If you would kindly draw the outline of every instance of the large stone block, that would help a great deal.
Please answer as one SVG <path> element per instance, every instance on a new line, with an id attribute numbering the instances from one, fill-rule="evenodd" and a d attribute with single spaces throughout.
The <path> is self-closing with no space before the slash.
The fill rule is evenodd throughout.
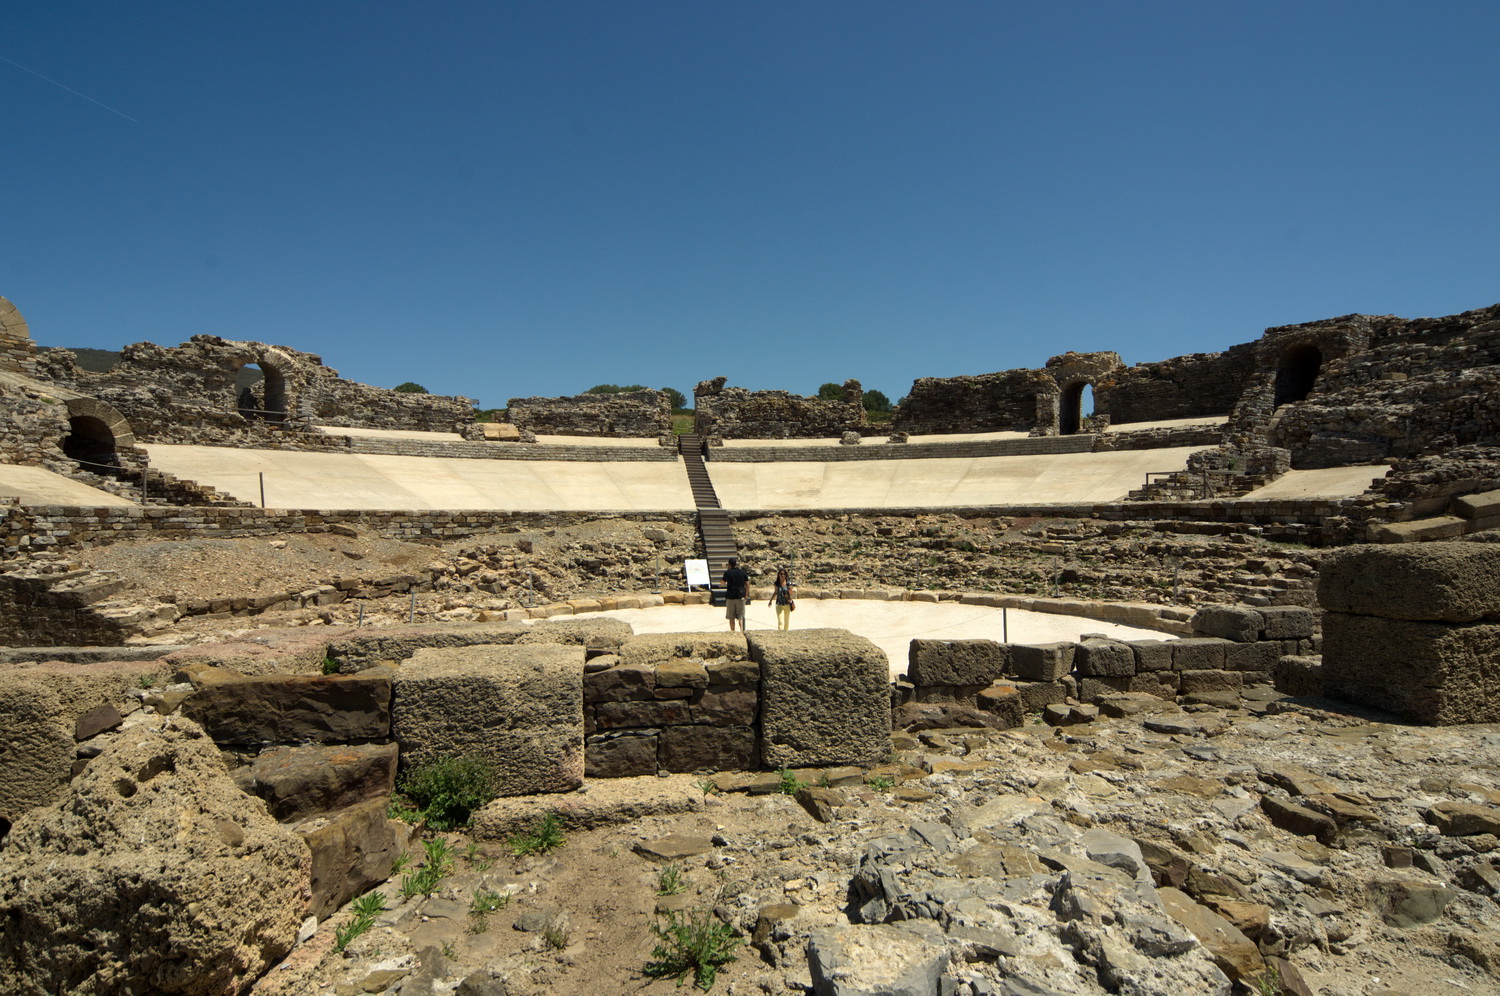
<path id="1" fill-rule="evenodd" d="M 818 629 L 786 632 L 752 632 L 747 636 L 751 656 L 761 667 L 761 761 L 773 767 L 864 763 L 882 759 L 890 753 L 891 713 L 888 660 L 873 642 L 843 630 Z"/>
<path id="2" fill-rule="evenodd" d="M 907 677 L 915 686 L 961 686 L 986 687 L 1005 674 L 1009 665 L 1008 645 L 985 639 L 961 640 L 938 640 L 914 639 L 910 642 Z"/>
<path id="3" fill-rule="evenodd" d="M 755 730 L 751 727 L 680 726 L 664 728 L 660 736 L 658 758 L 660 770 L 674 772 L 753 770 L 759 767 Z"/>
<path id="4" fill-rule="evenodd" d="M 1302 697 L 1308 696 L 1317 697 L 1323 695 L 1320 657 L 1290 655 L 1279 658 L 1274 674 L 1274 683 L 1276 690 L 1288 695 Z"/>
<path id="5" fill-rule="evenodd" d="M 1209 670 L 1224 669 L 1228 641 L 1216 638 L 1204 637 L 1192 637 L 1172 641 L 1174 670 L 1182 671 L 1191 670 Z"/>
<path id="6" fill-rule="evenodd" d="M 658 734 L 655 730 L 643 731 L 634 730 L 590 735 L 586 744 L 586 777 L 611 778 L 650 775 L 657 773 Z"/>
<path id="7" fill-rule="evenodd" d="M 57 993 L 239 993 L 292 949 L 308 909 L 310 858 L 306 845 L 234 785 L 215 746 L 187 719 L 142 716 L 120 731 L 100 738 L 102 750 L 70 784 L 66 797 L 53 805 L 32 810 L 16 822 L 0 855 L 0 903 L 7 912 L 6 928 L 0 932 L 0 991 L 12 996 L 50 996 Z"/>
<path id="8" fill-rule="evenodd" d="M 390 877 L 393 863 L 402 850 L 391 821 L 387 819 L 388 797 L 373 798 L 346 808 L 307 819 L 290 828 L 308 847 L 311 857 L 311 899 L 308 912 L 322 919 L 350 900 Z"/>
<path id="9" fill-rule="evenodd" d="M 1164 640 L 1143 640 L 1127 642 L 1134 655 L 1136 673 L 1168 671 L 1172 670 L 1173 653 L 1171 643 Z"/>
<path id="10" fill-rule="evenodd" d="M 1043 682 L 1054 682 L 1072 672 L 1076 643 L 1067 642 L 1031 646 L 1033 645 L 1010 644 L 1011 662 L 1017 676 L 1026 681 Z"/>
<path id="11" fill-rule="evenodd" d="M 1266 640 L 1298 640 L 1312 637 L 1315 631 L 1316 617 L 1311 609 L 1301 606 L 1268 606 L 1258 609 L 1263 619 L 1262 638 Z"/>
<path id="12" fill-rule="evenodd" d="M 234 745 L 340 743 L 385 739 L 390 733 L 392 683 L 387 670 L 374 674 L 317 676 L 279 675 L 224 678 L 218 674 L 200 684 L 180 707 L 183 714 L 201 725 L 217 744 Z"/>
<path id="13" fill-rule="evenodd" d="M 1326 611 L 1396 619 L 1450 622 L 1467 622 L 1500 616 L 1500 545 L 1474 542 L 1437 542 L 1398 546 L 1356 546 L 1328 554 L 1319 568 L 1318 601 Z"/>
<path id="14" fill-rule="evenodd" d="M 408 660 L 420 649 L 482 645 L 512 644 L 531 630 L 520 622 L 501 622 L 392 627 L 373 630 L 367 629 L 356 631 L 347 637 L 330 642 L 326 649 L 327 656 L 339 664 L 340 670 L 347 673 L 363 670 L 383 662 L 398 662 Z"/>
<path id="15" fill-rule="evenodd" d="M 674 659 L 687 658 L 698 660 L 709 666 L 714 662 L 744 661 L 749 658 L 745 635 L 725 633 L 721 634 L 687 633 L 641 634 L 630 637 L 622 641 L 618 652 L 623 665 L 655 667 Z"/>
<path id="16" fill-rule="evenodd" d="M 574 619 L 549 619 L 535 622 L 514 642 L 521 643 L 555 643 L 569 645 L 579 645 L 594 650 L 616 651 L 624 641 L 634 633 L 631 626 L 623 621 L 607 617 L 589 617 Z"/>
<path id="17" fill-rule="evenodd" d="M 1079 675 L 1091 677 L 1129 677 L 1135 673 L 1135 655 L 1130 645 L 1119 641 L 1090 639 L 1079 643 L 1074 658 Z"/>
<path id="18" fill-rule="evenodd" d="M 353 746 L 331 746 L 273 747 L 262 752 L 253 762 L 234 772 L 236 782 L 248 792 L 265 800 L 269 811 L 277 820 L 288 821 L 345 808 L 370 799 L 389 797 L 393 789 L 398 755 L 396 744 L 373 744 Z"/>
<path id="19" fill-rule="evenodd" d="M 1190 627 L 1195 634 L 1226 639 L 1237 642 L 1252 642 L 1258 640 L 1264 624 L 1262 615 L 1258 610 L 1246 606 L 1232 605 L 1211 605 L 1198 610 L 1190 621 Z"/>
<path id="20" fill-rule="evenodd" d="M 1419 722 L 1441 725 L 1500 721 L 1500 624 L 1482 623 L 1467 625 L 1384 619 L 1378 617 L 1329 612 L 1324 615 L 1321 676 L 1325 695 L 1393 712 Z"/>
<path id="21" fill-rule="evenodd" d="M 1226 648 L 1225 665 L 1228 670 L 1269 672 L 1273 671 L 1277 662 L 1284 654 L 1283 645 L 1278 641 L 1264 641 L 1256 643 L 1232 643 Z"/>
<path id="22" fill-rule="evenodd" d="M 489 761 L 497 770 L 501 795 L 567 791 L 581 784 L 584 768 L 582 690 L 584 647 L 544 644 L 419 650 L 395 676 L 391 730 L 401 749 L 403 764 L 440 756 L 476 755 Z"/>

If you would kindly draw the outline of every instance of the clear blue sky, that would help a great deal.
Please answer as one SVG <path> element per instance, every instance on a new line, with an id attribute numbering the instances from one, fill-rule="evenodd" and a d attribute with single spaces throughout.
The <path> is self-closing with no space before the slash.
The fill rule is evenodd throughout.
<path id="1" fill-rule="evenodd" d="M 1500 3 L 1477 2 L 962 2 L 630 0 L 608 3 L 98 2 L 7 0 L 0 8 L 0 293 L 19 306 L 39 344 L 116 348 L 142 339 L 173 346 L 199 331 L 308 349 L 349 378 L 388 387 L 407 380 L 496 407 L 512 396 L 574 394 L 602 381 L 679 388 L 722 374 L 734 385 L 814 393 L 820 383 L 854 377 L 898 400 L 915 378 L 1033 367 L 1062 351 L 1116 349 L 1128 363 L 1225 348 L 1274 326 L 1356 312 L 1438 316 L 1500 301 Z"/>

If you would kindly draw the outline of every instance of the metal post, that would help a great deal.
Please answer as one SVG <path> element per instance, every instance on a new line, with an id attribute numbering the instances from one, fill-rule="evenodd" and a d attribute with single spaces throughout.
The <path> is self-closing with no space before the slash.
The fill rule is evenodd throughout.
<path id="1" fill-rule="evenodd" d="M 364 604 L 359 605 L 359 611 L 357 623 L 357 628 L 362 627 L 364 618 L 365 608 Z"/>
<path id="2" fill-rule="evenodd" d="M 1008 644 L 1008 608 L 1002 606 L 1002 642 Z"/>
<path id="3" fill-rule="evenodd" d="M 260 472 L 258 475 L 259 479 L 260 497 L 260 506 L 263 510 L 266 507 L 265 500 L 264 473 Z"/>
<path id="4" fill-rule="evenodd" d="M 409 614 L 409 624 L 414 622 L 415 609 L 416 605 L 416 591 L 411 592 Z"/>
<path id="5" fill-rule="evenodd" d="M 661 594 L 661 587 L 660 578 L 661 574 L 660 559 L 660 549 L 658 545 L 655 551 L 654 584 L 652 593 Z"/>

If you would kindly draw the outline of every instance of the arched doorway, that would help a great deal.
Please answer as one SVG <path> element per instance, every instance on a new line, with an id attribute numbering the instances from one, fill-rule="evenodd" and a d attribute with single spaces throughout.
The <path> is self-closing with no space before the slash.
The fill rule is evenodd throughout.
<path id="1" fill-rule="evenodd" d="M 1084 413 L 1092 415 L 1094 408 L 1093 386 L 1087 381 L 1080 381 L 1063 389 L 1059 399 L 1059 435 L 1077 434 L 1084 429 Z"/>
<path id="2" fill-rule="evenodd" d="M 70 432 L 60 440 L 60 447 L 65 455 L 81 464 L 87 470 L 119 466 L 116 438 L 109 425 L 101 419 L 90 415 L 75 415 L 69 418 Z"/>
<path id="3" fill-rule="evenodd" d="M 1275 381 L 1274 407 L 1305 399 L 1309 394 L 1320 371 L 1322 358 L 1321 352 L 1316 345 L 1304 344 L 1290 347 L 1282 354 Z"/>
<path id="4" fill-rule="evenodd" d="M 286 410 L 286 390 L 284 377 L 273 365 L 262 363 L 247 363 L 237 371 L 235 385 L 235 406 L 240 415 L 251 420 L 274 422 L 284 422 Z"/>

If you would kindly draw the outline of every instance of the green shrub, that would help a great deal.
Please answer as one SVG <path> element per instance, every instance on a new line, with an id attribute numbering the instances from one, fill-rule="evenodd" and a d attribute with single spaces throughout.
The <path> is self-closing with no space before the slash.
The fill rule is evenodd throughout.
<path id="1" fill-rule="evenodd" d="M 566 839 L 562 827 L 562 818 L 555 812 L 549 812 L 538 821 L 531 832 L 514 836 L 509 842 L 514 855 L 518 857 L 527 855 L 545 853 L 563 845 Z"/>
<path id="2" fill-rule="evenodd" d="M 333 675 L 339 672 L 339 663 L 326 655 L 321 664 L 321 673 L 324 675 Z"/>
<path id="3" fill-rule="evenodd" d="M 693 973 L 695 987 L 706 992 L 712 988 L 719 968 L 736 960 L 732 952 L 743 942 L 734 936 L 730 926 L 716 920 L 707 910 L 681 917 L 675 910 L 661 915 L 666 919 L 653 925 L 652 930 L 658 940 L 645 967 L 645 974 L 651 977 L 675 977 L 680 986 L 689 972 Z"/>
<path id="4" fill-rule="evenodd" d="M 414 765 L 403 777 L 399 786 L 401 793 L 415 805 L 430 828 L 440 831 L 451 830 L 468 825 L 472 813 L 496 797 L 496 773 L 489 762 L 473 756 L 457 757 L 445 756 Z"/>
<path id="5" fill-rule="evenodd" d="M 374 891 L 357 898 L 352 906 L 353 920 L 335 930 L 335 951 L 342 953 L 354 939 L 371 929 L 379 915 L 385 910 L 384 897 Z"/>
<path id="6" fill-rule="evenodd" d="M 683 875 L 682 865 L 674 862 L 668 864 L 661 869 L 658 877 L 657 894 L 661 896 L 668 896 L 681 894 L 688 888 L 687 883 Z"/>
<path id="7" fill-rule="evenodd" d="M 807 787 L 807 783 L 800 780 L 789 770 L 783 766 L 779 771 L 778 793 L 789 795 L 794 795 L 803 788 Z"/>

